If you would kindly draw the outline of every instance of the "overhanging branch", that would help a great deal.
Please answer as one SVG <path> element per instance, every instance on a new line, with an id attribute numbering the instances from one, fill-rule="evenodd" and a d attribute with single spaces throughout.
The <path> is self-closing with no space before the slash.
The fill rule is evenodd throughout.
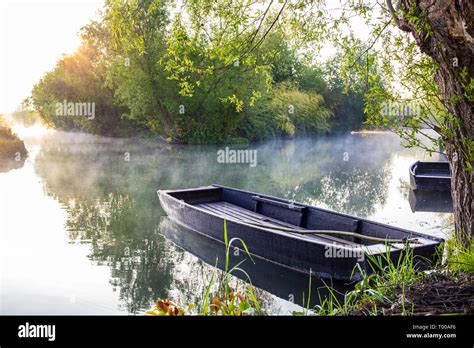
<path id="1" fill-rule="evenodd" d="M 397 12 L 394 7 L 392 3 L 392 0 L 386 0 L 386 4 L 389 11 L 391 15 L 395 21 L 400 30 L 407 32 L 411 32 L 412 28 L 408 25 L 408 22 L 404 19 L 400 19 L 398 16 Z"/>

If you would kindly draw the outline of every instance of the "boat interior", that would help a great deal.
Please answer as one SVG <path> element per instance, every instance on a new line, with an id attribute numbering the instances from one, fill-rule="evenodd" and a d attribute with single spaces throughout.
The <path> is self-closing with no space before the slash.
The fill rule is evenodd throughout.
<path id="1" fill-rule="evenodd" d="M 409 231 L 367 220 L 314 207 L 291 202 L 291 201 L 215 185 L 203 188 L 168 192 L 172 196 L 196 207 L 207 213 L 238 222 L 269 229 L 273 229 L 314 230 L 346 231 L 373 237 L 394 239 L 417 238 L 424 244 L 432 244 L 431 240 L 415 235 Z M 351 246 L 381 244 L 381 243 L 352 236 L 305 234 L 305 237 L 320 241 Z M 283 231 L 289 233 L 293 232 Z"/>
<path id="2" fill-rule="evenodd" d="M 418 177 L 434 177 L 432 176 L 449 178 L 451 176 L 449 162 L 423 162 L 417 161 L 413 166 L 412 170 L 414 174 Z"/>

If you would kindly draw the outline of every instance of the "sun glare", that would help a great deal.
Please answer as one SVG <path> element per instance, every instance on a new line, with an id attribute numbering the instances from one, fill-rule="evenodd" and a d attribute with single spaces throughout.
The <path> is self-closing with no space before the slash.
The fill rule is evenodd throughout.
<path id="1" fill-rule="evenodd" d="M 14 126 L 13 125 L 12 129 L 19 137 L 24 139 L 26 137 L 40 137 L 56 131 L 43 125 L 36 124 L 32 126 L 27 127 L 23 125 L 18 124 Z"/>
<path id="2" fill-rule="evenodd" d="M 80 37 L 77 35 L 81 28 L 88 23 L 90 19 L 98 18 L 98 12 L 103 6 L 104 0 L 54 0 L 50 1 L 26 0 L 0 0 L 0 7 L 0 113 L 9 113 L 15 111 L 20 105 L 23 99 L 29 96 L 33 85 L 38 82 L 44 73 L 52 69 L 61 55 L 73 53 L 80 44 Z"/>

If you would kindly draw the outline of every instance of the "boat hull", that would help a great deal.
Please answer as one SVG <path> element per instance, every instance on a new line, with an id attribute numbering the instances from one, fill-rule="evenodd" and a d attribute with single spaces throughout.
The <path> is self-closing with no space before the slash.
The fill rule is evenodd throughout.
<path id="1" fill-rule="evenodd" d="M 309 275 L 291 270 L 286 267 L 282 267 L 274 262 L 269 262 L 261 258 L 252 256 L 253 263 L 244 252 L 235 253 L 232 249 L 232 256 L 227 267 L 231 268 L 242 262 L 241 267 L 245 269 L 246 274 L 236 271 L 235 276 L 242 280 L 247 281 L 247 274 L 255 287 L 265 290 L 281 298 L 285 299 L 292 295 L 306 293 L 305 299 L 299 296 L 294 296 L 293 302 L 304 307 L 308 294 Z M 191 253 L 210 266 L 217 266 L 220 270 L 224 271 L 226 266 L 226 252 L 223 244 L 215 240 L 193 230 L 186 228 L 172 220 L 167 216 L 161 217 L 159 228 L 161 233 L 170 241 L 181 248 Z M 324 281 L 318 277 L 313 276 L 311 280 L 312 284 L 311 291 L 311 300 L 314 305 L 318 304 L 318 296 L 322 295 L 327 296 L 329 292 L 325 285 Z M 342 294 L 351 288 L 346 282 L 333 280 L 331 284 L 332 288 L 337 290 L 336 294 Z"/>

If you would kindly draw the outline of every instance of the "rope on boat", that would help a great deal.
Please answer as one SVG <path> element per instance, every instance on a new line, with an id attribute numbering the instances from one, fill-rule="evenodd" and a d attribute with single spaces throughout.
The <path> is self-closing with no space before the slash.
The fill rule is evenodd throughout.
<path id="1" fill-rule="evenodd" d="M 416 238 L 391 239 L 387 238 L 382 238 L 364 235 L 353 232 L 344 231 L 328 230 L 311 230 L 305 229 L 303 230 L 291 228 L 281 227 L 268 224 L 267 225 L 249 221 L 245 222 L 227 218 L 224 219 L 238 223 L 243 224 L 250 225 L 258 227 L 280 231 L 287 232 L 302 234 L 310 234 L 333 235 L 347 236 L 354 237 L 360 239 L 383 243 L 392 244 L 404 244 L 408 243 L 417 244 L 421 244 L 421 242 Z"/>
<path id="2" fill-rule="evenodd" d="M 349 236 L 361 239 L 378 242 L 394 244 L 400 243 L 404 244 L 408 242 L 416 244 L 420 244 L 419 240 L 416 238 L 391 239 L 387 238 L 382 238 L 364 235 L 353 232 L 344 231 L 326 230 L 301 230 L 289 228 L 274 226 L 276 227 L 268 227 L 273 229 L 287 232 L 291 232 L 301 234 L 315 234 L 332 235 Z M 254 225 L 259 226 L 259 224 L 250 223 Z"/>

